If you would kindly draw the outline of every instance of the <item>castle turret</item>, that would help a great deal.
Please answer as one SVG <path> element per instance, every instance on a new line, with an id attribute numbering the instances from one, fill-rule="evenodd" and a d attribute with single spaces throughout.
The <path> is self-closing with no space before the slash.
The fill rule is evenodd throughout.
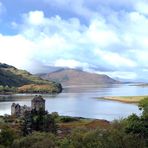
<path id="1" fill-rule="evenodd" d="M 31 107 L 33 111 L 34 108 L 37 112 L 38 111 L 41 109 L 45 110 L 45 100 L 41 97 L 43 96 L 38 95 L 40 96 L 35 96 L 31 102 Z"/>
<path id="2" fill-rule="evenodd" d="M 11 115 L 14 115 L 19 116 L 20 114 L 20 112 L 21 108 L 19 104 L 17 104 L 13 103 L 11 106 Z"/>

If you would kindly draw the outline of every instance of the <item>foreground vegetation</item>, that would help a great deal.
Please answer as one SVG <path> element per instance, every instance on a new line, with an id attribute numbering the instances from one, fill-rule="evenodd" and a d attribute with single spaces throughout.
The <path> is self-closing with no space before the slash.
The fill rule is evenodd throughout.
<path id="1" fill-rule="evenodd" d="M 94 120 L 79 118 L 70 117 L 64 116 L 60 116 L 56 113 L 48 114 L 48 112 L 40 110 L 41 111 L 33 111 L 30 113 L 25 113 L 24 117 L 20 117 L 18 118 L 14 116 L 0 116 L 0 148 L 29 148 L 27 147 L 34 148 L 147 148 L 148 146 L 148 97 L 139 102 L 139 109 L 143 111 L 140 117 L 134 114 L 125 119 L 110 122 L 103 120 Z"/>
<path id="2" fill-rule="evenodd" d="M 108 97 L 103 97 L 103 99 L 108 100 L 118 101 L 128 103 L 137 103 L 141 101 L 142 100 L 148 96 L 106 96 Z M 102 99 L 102 98 L 101 97 L 101 99 Z"/>

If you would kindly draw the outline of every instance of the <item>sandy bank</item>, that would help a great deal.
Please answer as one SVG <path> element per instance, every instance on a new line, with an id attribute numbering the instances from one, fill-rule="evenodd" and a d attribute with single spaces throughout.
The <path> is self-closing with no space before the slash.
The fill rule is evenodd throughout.
<path id="1" fill-rule="evenodd" d="M 101 98 L 107 100 L 118 101 L 126 103 L 137 103 L 146 97 L 148 97 L 148 95 L 146 96 L 108 96 Z"/>

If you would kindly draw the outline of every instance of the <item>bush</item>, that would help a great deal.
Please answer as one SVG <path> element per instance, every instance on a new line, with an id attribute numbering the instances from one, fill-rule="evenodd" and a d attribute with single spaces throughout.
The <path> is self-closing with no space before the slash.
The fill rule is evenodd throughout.
<path id="1" fill-rule="evenodd" d="M 26 137 L 21 138 L 14 141 L 12 147 L 15 148 L 29 148 L 27 147 L 34 148 L 52 148 L 56 147 L 56 141 L 57 141 L 54 135 L 53 134 L 45 133 L 38 132 L 34 132 L 30 135 L 29 135 Z"/>
<path id="2" fill-rule="evenodd" d="M 64 116 L 63 117 L 62 116 L 60 120 L 62 120 L 60 121 L 65 123 L 68 122 L 78 121 L 78 119 L 74 117 Z"/>
<path id="3" fill-rule="evenodd" d="M 148 142 L 148 137 L 147 139 L 148 135 L 148 98 L 144 98 L 144 99 L 140 101 L 138 107 L 139 105 L 139 109 L 143 111 L 141 116 L 138 116 L 134 114 L 128 117 L 126 121 L 126 127 L 125 129 L 127 133 L 130 133 L 138 135 L 138 136 L 143 138 L 144 139 Z"/>
<path id="4" fill-rule="evenodd" d="M 26 112 L 23 119 L 22 127 L 23 135 L 26 135 L 32 132 L 33 131 L 47 132 L 51 132 L 55 134 L 57 131 L 57 126 L 55 120 L 52 116 L 52 115 L 47 112 L 43 110 L 35 111 L 37 110 L 32 110 L 30 114 L 30 112 Z"/>
<path id="5" fill-rule="evenodd" d="M 138 104 L 140 110 L 143 110 L 143 116 L 147 116 L 148 119 L 148 97 L 145 98 L 139 102 L 139 106 Z"/>
<path id="6" fill-rule="evenodd" d="M 14 130 L 11 129 L 7 127 L 3 129 L 2 129 L 0 133 L 0 145 L 2 145 L 6 147 L 10 146 L 13 142 L 16 137 L 16 135 L 14 131 Z"/>

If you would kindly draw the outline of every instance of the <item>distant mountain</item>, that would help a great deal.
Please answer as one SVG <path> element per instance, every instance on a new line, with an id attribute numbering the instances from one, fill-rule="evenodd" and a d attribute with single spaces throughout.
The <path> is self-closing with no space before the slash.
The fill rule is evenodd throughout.
<path id="1" fill-rule="evenodd" d="M 98 74 L 91 73 L 82 71 L 83 70 L 69 69 L 62 69 L 58 70 L 54 72 L 46 74 L 40 74 L 39 76 L 44 79 L 49 80 L 55 81 L 62 84 L 63 86 L 72 85 L 99 85 L 108 84 L 112 84 L 121 83 L 118 81 L 113 79 L 106 75 Z"/>
<path id="2" fill-rule="evenodd" d="M 17 87 L 22 87 L 24 85 L 30 85 L 34 84 L 39 85 L 44 85 L 44 87 L 48 85 L 48 91 L 50 86 L 51 89 L 52 87 L 51 92 L 60 92 L 61 90 L 61 85 L 58 83 L 52 81 L 44 80 L 41 78 L 37 76 L 33 75 L 28 72 L 27 71 L 18 69 L 12 66 L 6 64 L 0 63 L 0 86 Z"/>

